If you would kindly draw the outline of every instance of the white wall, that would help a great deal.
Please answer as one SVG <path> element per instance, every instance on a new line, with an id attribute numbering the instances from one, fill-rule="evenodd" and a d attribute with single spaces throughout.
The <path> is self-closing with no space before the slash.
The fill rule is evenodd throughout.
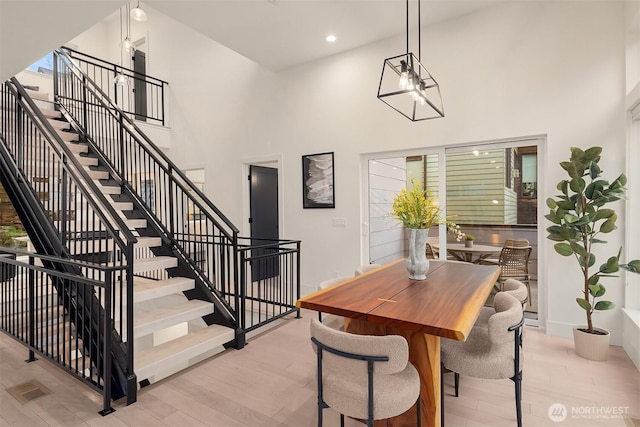
<path id="1" fill-rule="evenodd" d="M 285 171 L 291 178 L 285 181 L 284 202 L 287 218 L 287 236 L 302 239 L 302 284 L 317 283 L 339 272 L 346 275 L 358 264 L 360 243 L 359 204 L 361 191 L 366 191 L 360 179 L 360 153 L 490 140 L 530 135 L 547 135 L 548 146 L 542 158 L 545 180 L 540 195 L 542 200 L 556 193 L 555 183 L 564 177 L 558 163 L 568 157 L 570 146 L 607 146 L 602 164 L 604 171 L 622 171 L 624 167 L 624 130 L 625 54 L 622 3 L 600 2 L 516 2 L 439 25 L 424 32 L 424 63 L 440 83 L 446 110 L 446 118 L 413 124 L 375 98 L 383 58 L 403 52 L 402 39 L 389 40 L 280 73 L 263 104 L 254 104 L 252 127 L 245 129 L 247 143 L 255 154 L 282 152 Z M 571 325 L 584 322 L 584 315 L 574 302 L 580 288 L 579 270 L 573 261 L 556 255 L 542 231 L 540 245 L 542 268 L 541 286 L 547 286 L 548 328 L 552 333 L 570 336 Z M 302 210 L 300 198 L 300 156 L 305 153 L 334 151 L 336 162 L 336 211 Z M 613 331 L 613 342 L 620 343 L 621 313 L 617 311 L 597 314 L 597 323 Z M 608 283 L 608 297 L 619 305 L 623 300 L 621 280 L 611 279 Z M 334 215 L 346 218 L 347 226 L 339 230 L 330 225 Z M 622 243 L 622 232 L 610 236 L 611 247 L 616 248 Z M 258 113 L 265 110 L 270 114 L 262 116 Z M 546 226 L 540 216 L 541 229 Z"/>

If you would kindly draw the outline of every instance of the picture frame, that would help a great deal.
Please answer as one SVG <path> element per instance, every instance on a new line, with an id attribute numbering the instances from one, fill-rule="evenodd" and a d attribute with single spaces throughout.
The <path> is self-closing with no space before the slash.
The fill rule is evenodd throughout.
<path id="1" fill-rule="evenodd" d="M 307 209 L 314 208 L 335 208 L 335 187 L 334 164 L 334 152 L 321 153 L 302 156 L 302 179 L 303 201 L 303 208 Z"/>

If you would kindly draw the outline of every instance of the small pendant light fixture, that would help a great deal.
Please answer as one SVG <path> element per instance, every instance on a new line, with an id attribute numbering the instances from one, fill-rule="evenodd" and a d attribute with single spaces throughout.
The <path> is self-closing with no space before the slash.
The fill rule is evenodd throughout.
<path id="1" fill-rule="evenodd" d="M 145 12 L 141 9 L 139 4 L 139 0 L 138 0 L 137 5 L 134 9 L 131 10 L 130 15 L 131 18 L 137 21 L 141 21 L 142 22 L 147 20 L 147 16 Z"/>
<path id="2" fill-rule="evenodd" d="M 391 107 L 412 121 L 419 121 L 436 118 L 445 117 L 439 85 L 427 70 L 421 63 L 421 13 L 420 6 L 421 0 L 418 0 L 418 58 L 409 49 L 409 0 L 406 0 L 406 53 L 401 55 L 385 59 L 379 86 L 377 97 Z"/>
<path id="3" fill-rule="evenodd" d="M 120 54 L 121 58 L 120 67 L 120 72 L 116 74 L 114 78 L 115 84 L 119 86 L 123 86 L 128 85 L 128 76 L 124 72 L 123 67 L 124 69 L 124 57 L 123 52 L 126 48 L 125 46 L 128 40 L 130 41 L 127 34 L 127 37 L 123 39 L 124 35 L 123 26 L 123 12 L 121 6 L 120 11 L 120 33 L 121 39 Z"/>

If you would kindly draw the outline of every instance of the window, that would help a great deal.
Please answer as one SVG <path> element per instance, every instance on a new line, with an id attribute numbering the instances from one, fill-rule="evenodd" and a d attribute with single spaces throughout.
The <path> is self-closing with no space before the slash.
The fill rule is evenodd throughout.
<path id="1" fill-rule="evenodd" d="M 49 75 L 53 75 L 53 53 L 51 52 L 44 57 L 34 63 L 28 67 L 28 70 Z"/>

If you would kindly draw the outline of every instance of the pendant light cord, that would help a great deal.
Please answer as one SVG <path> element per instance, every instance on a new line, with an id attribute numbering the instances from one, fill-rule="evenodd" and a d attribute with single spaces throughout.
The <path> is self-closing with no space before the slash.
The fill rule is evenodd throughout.
<path id="1" fill-rule="evenodd" d="M 406 52 L 408 56 L 409 50 L 409 0 L 406 0 Z"/>
<path id="2" fill-rule="evenodd" d="M 421 62 L 421 0 L 418 0 L 418 53 L 419 53 L 418 57 L 418 61 Z"/>

